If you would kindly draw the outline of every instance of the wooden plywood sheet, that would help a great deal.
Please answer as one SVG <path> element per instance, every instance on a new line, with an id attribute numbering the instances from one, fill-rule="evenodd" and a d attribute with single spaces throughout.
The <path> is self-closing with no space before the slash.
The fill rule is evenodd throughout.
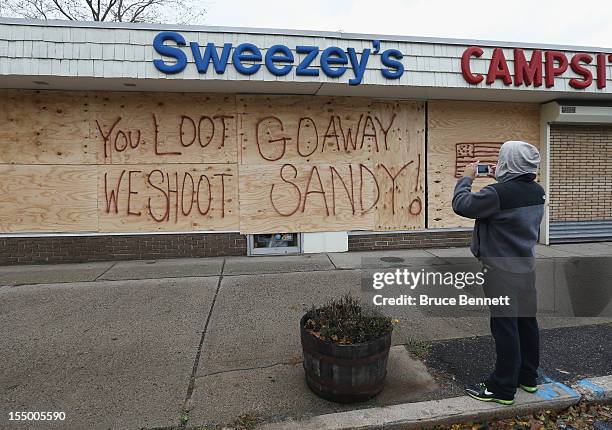
<path id="1" fill-rule="evenodd" d="M 4 231 L 86 231 L 115 232 L 190 231 L 241 231 L 245 233 L 287 231 L 402 230 L 424 228 L 424 106 L 422 102 L 390 101 L 343 97 L 253 96 L 142 93 L 4 91 L 16 108 L 0 107 L 0 166 L 5 169 L 13 162 L 22 176 L 34 175 L 41 180 L 24 188 L 24 195 L 4 197 L 10 208 L 18 213 L 13 223 L 6 212 Z M 67 198 L 56 204 L 55 198 L 64 194 L 72 182 L 79 184 L 72 190 L 78 198 Z M 12 190 L 24 181 L 16 175 L 3 184 Z M 77 173 L 89 176 L 87 181 L 74 177 Z M 63 217 L 53 215 L 57 207 Z M 46 164 L 50 171 L 39 170 Z"/>
<path id="2" fill-rule="evenodd" d="M 425 197 L 424 193 L 425 169 L 425 106 L 421 103 L 413 102 L 375 103 L 376 112 L 384 124 L 390 124 L 384 137 L 384 149 L 373 154 L 374 168 L 380 188 L 380 199 L 376 209 L 376 220 L 373 230 L 384 231 L 420 229 L 425 228 Z"/>
<path id="3" fill-rule="evenodd" d="M 331 97 L 238 97 L 237 104 L 239 115 L 238 131 L 240 153 L 239 157 L 241 181 L 241 232 L 278 232 L 279 223 L 288 231 L 379 230 L 399 230 L 424 228 L 424 105 L 419 102 L 383 102 L 370 99 Z M 350 176 L 351 170 L 371 179 L 372 207 L 366 214 L 347 212 L 329 214 L 331 194 L 335 186 L 344 187 L 338 180 L 341 171 Z M 269 194 L 272 187 L 277 194 L 284 183 L 287 193 L 294 192 L 293 196 L 287 195 L 283 201 L 294 202 L 279 212 L 274 207 Z M 313 175 L 317 182 L 320 175 L 324 193 L 309 194 L 307 186 Z M 319 197 L 319 206 L 310 204 L 313 194 Z M 296 180 L 296 186 L 286 184 L 287 175 Z M 332 184 L 332 169 L 336 169 L 333 176 L 339 184 Z"/>
<path id="4" fill-rule="evenodd" d="M 498 150 L 502 143 L 508 140 L 524 140 L 539 148 L 539 104 L 454 101 L 430 101 L 428 107 L 428 227 L 434 228 L 464 227 L 473 225 L 472 221 L 455 215 L 452 209 L 452 196 L 457 178 L 461 176 L 465 165 L 471 162 L 476 161 L 496 163 Z M 493 179 L 476 178 L 474 185 L 474 192 L 495 181 Z"/>
<path id="5" fill-rule="evenodd" d="M 226 95 L 175 94 L 161 93 L 97 93 L 92 96 L 89 126 L 97 149 L 99 164 L 223 163 L 237 163 L 237 154 L 235 96 Z"/>
<path id="6" fill-rule="evenodd" d="M 216 95 L 173 93 L 31 91 L 27 90 L 0 90 L 0 96 L 3 102 L 0 106 L 0 164 L 97 164 L 216 163 L 235 163 L 237 158 L 235 95 Z"/>
<path id="7" fill-rule="evenodd" d="M 33 166 L 22 166 L 0 165 L 0 231 L 4 233 L 9 232 L 96 232 L 98 227 L 96 189 L 97 181 L 95 169 L 88 166 L 47 166 L 43 165 Z"/>
<path id="8" fill-rule="evenodd" d="M 355 164 L 337 164 L 332 167 L 328 164 L 298 165 L 289 164 L 279 165 L 240 165 L 240 187 L 241 233 L 302 232 L 360 230 L 371 230 L 375 223 L 377 193 L 371 165 Z"/>
<path id="9" fill-rule="evenodd" d="M 99 227 L 102 232 L 195 231 L 237 231 L 239 227 L 238 186 L 238 173 L 235 165 L 213 164 L 165 164 L 163 165 L 128 165 L 98 166 L 98 179 L 97 196 L 99 204 Z"/>
<path id="10" fill-rule="evenodd" d="M 240 96 L 236 99 L 239 118 L 240 164 L 250 164 L 291 163 L 295 164 L 341 162 L 369 162 L 375 154 L 379 154 L 393 143 L 385 141 L 388 131 L 397 125 L 396 121 L 403 113 L 403 109 L 409 109 L 421 103 L 410 102 L 404 103 L 389 103 L 377 102 L 371 99 L 341 97 L 284 96 Z M 390 113 L 389 108 L 396 110 Z"/>
<path id="11" fill-rule="evenodd" d="M 4 191 L 2 213 L 2 231 L 95 231 L 108 232 L 238 230 L 239 224 L 235 96 L 186 94 L 30 91 L 2 91 L 7 102 L 0 106 L 0 166 L 6 174 L 0 179 Z"/>
<path id="12" fill-rule="evenodd" d="M 73 93 L 46 91 L 0 90 L 0 160 L 0 164 L 96 164 L 96 149 L 89 136 L 89 98 L 87 94 L 79 92 Z"/>

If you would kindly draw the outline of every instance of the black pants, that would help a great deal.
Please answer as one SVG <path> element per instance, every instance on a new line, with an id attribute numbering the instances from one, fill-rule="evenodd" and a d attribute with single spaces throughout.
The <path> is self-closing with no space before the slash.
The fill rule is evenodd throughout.
<path id="1" fill-rule="evenodd" d="M 532 386 L 536 384 L 537 372 L 539 365 L 539 330 L 536 317 L 537 305 L 537 296 L 535 286 L 535 272 L 521 274 L 502 271 L 498 269 L 487 267 L 485 275 L 484 290 L 486 297 L 495 297 L 506 296 L 510 297 L 510 306 L 490 306 L 491 313 L 490 326 L 496 349 L 496 364 L 494 370 L 486 382 L 489 389 L 502 399 L 512 399 L 519 383 Z"/>

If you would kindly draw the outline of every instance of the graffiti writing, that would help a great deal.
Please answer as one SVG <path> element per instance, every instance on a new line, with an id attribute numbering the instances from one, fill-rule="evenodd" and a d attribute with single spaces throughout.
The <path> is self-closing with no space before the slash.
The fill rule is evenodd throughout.
<path id="1" fill-rule="evenodd" d="M 149 148 L 155 156 L 179 156 L 183 154 L 186 148 L 192 147 L 202 149 L 207 148 L 220 149 L 224 147 L 226 143 L 228 129 L 232 126 L 231 122 L 235 117 L 231 115 L 207 115 L 191 116 L 183 114 L 177 117 L 175 123 L 163 128 L 160 119 L 155 113 L 151 113 L 148 121 L 141 127 L 130 126 L 121 116 L 106 124 L 99 120 L 94 120 L 102 141 L 104 160 L 112 160 L 113 153 L 128 153 Z M 176 136 L 173 140 L 171 136 Z"/>
<path id="2" fill-rule="evenodd" d="M 326 217 L 339 215 L 341 208 L 355 216 L 362 216 L 378 209 L 381 204 L 388 208 L 392 215 L 402 213 L 408 216 L 417 216 L 423 211 L 421 198 L 413 194 L 420 174 L 420 155 L 417 160 L 412 160 L 398 167 L 390 166 L 380 163 L 372 168 L 361 163 L 338 166 L 325 165 L 299 166 L 288 163 L 279 167 L 278 174 L 269 187 L 269 203 L 276 213 L 283 217 L 290 217 L 297 213 L 303 213 L 314 207 L 318 213 Z"/>
<path id="3" fill-rule="evenodd" d="M 281 118 L 272 115 L 263 117 L 256 122 L 255 129 L 255 143 L 259 154 L 262 159 L 269 161 L 278 161 L 286 157 L 289 146 L 293 146 L 296 153 L 303 159 L 310 162 L 309 157 L 323 152 L 348 153 L 359 151 L 365 151 L 378 152 L 390 150 L 390 131 L 397 115 L 393 114 L 387 122 L 375 115 L 362 114 L 349 124 L 348 120 L 343 121 L 340 115 L 331 115 L 327 120 L 317 123 L 314 118 L 306 116 L 300 117 L 297 121 L 297 125 L 291 132 Z"/>
<path id="4" fill-rule="evenodd" d="M 194 169 L 185 170 L 164 168 L 149 169 L 122 169 L 113 173 L 105 172 L 103 176 L 103 186 L 104 208 L 106 214 L 114 214 L 129 217 L 147 217 L 158 223 L 176 222 L 183 217 L 204 217 L 215 216 L 221 218 L 225 217 L 227 213 L 226 205 L 232 201 L 226 194 L 229 179 L 234 175 L 221 170 L 213 173 L 198 171 Z"/>

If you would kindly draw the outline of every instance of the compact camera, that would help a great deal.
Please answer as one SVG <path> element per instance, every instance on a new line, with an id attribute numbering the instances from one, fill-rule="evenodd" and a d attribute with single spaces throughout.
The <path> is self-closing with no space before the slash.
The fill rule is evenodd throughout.
<path id="1" fill-rule="evenodd" d="M 476 169 L 476 176 L 479 177 L 484 177 L 488 176 L 490 172 L 490 168 L 488 164 L 484 164 L 478 163 Z"/>

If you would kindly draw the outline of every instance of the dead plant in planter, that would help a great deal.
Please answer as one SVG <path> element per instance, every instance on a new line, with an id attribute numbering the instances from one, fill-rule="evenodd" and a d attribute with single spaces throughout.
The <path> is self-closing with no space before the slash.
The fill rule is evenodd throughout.
<path id="1" fill-rule="evenodd" d="M 383 388 L 394 321 L 369 307 L 365 307 L 357 298 L 347 295 L 337 300 L 333 300 L 320 307 L 312 307 L 301 319 L 300 328 L 304 359 L 303 364 L 308 385 L 314 393 L 328 400 L 346 403 L 364 401 L 377 395 Z"/>

